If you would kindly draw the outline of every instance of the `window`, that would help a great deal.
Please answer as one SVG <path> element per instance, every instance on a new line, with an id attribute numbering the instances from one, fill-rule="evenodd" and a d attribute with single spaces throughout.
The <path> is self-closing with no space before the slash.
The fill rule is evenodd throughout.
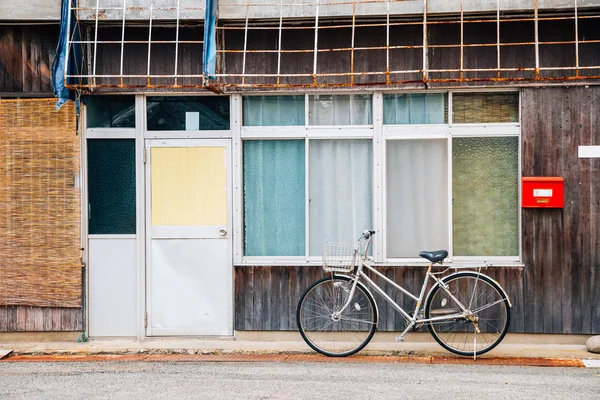
<path id="1" fill-rule="evenodd" d="M 338 125 L 372 125 L 372 95 L 311 95 L 309 98 L 309 125 L 325 125 L 329 126 Z"/>
<path id="2" fill-rule="evenodd" d="M 244 206 L 244 255 L 249 256 L 300 256 L 305 254 L 305 140 L 265 140 L 263 141 L 245 141 L 243 146 Z"/>
<path id="3" fill-rule="evenodd" d="M 160 97 L 152 96 L 147 98 L 147 130 L 152 131 L 211 130 L 228 130 L 230 127 L 230 105 L 228 96 L 168 96 Z"/>
<path id="4" fill-rule="evenodd" d="M 447 123 L 447 94 L 440 93 L 424 94 L 394 94 L 384 95 L 384 124 L 443 124 Z"/>
<path id="5" fill-rule="evenodd" d="M 244 126 L 305 126 L 305 118 L 304 95 L 297 96 L 243 96 L 243 122 Z"/>
<path id="6" fill-rule="evenodd" d="M 448 248 L 448 184 L 447 139 L 429 139 L 427 140 L 388 140 L 386 152 L 387 224 L 387 257 L 392 258 L 416 258 L 421 250 Z"/>
<path id="7" fill-rule="evenodd" d="M 351 126 L 352 135 L 340 130 L 335 124 L 351 125 L 372 124 L 372 95 L 303 95 L 299 96 L 248 96 L 243 98 L 244 126 L 252 126 L 251 130 L 242 130 L 243 148 L 243 218 L 244 232 L 243 255 L 249 257 L 317 257 L 321 255 L 321 244 L 326 241 L 355 242 L 357 233 L 372 226 L 373 169 L 372 128 Z M 261 137 L 260 126 L 285 126 L 285 139 L 277 136 L 278 130 L 265 130 L 266 139 Z M 310 103 L 310 125 L 328 125 L 314 128 L 305 125 L 305 99 Z"/>
<path id="8" fill-rule="evenodd" d="M 87 111 L 87 128 L 135 128 L 135 97 L 131 95 L 103 95 L 101 96 L 87 96 L 85 100 Z"/>
<path id="9" fill-rule="evenodd" d="M 320 256 L 322 243 L 326 241 L 354 242 L 357 233 L 371 226 L 372 172 L 372 149 L 371 140 L 336 139 L 332 140 L 310 139 L 312 140 L 267 140 L 245 141 L 243 146 L 244 186 L 244 256 Z M 309 225 L 306 226 L 306 211 L 308 203 Z M 308 155 L 309 175 L 304 171 Z M 305 189 L 307 176 L 309 189 L 307 198 Z M 309 250 L 307 255 L 306 238 L 308 233 Z"/>
<path id="10" fill-rule="evenodd" d="M 518 137 L 460 137 L 453 139 L 452 147 L 453 219 L 453 254 L 459 256 L 519 256 L 518 190 L 519 173 L 518 164 L 518 156 L 519 142 Z"/>
<path id="11" fill-rule="evenodd" d="M 417 113 L 411 102 L 411 95 L 384 95 L 384 116 L 386 141 L 385 186 L 385 248 L 386 258 L 417 258 L 422 249 L 448 249 L 453 257 L 504 257 L 515 260 L 519 257 L 519 218 L 518 195 L 519 169 L 519 127 L 514 122 L 518 121 L 519 93 L 452 93 L 453 122 L 469 125 L 430 130 L 425 126 L 432 122 L 431 113 L 422 110 L 436 110 L 440 122 L 442 114 L 447 114 L 438 95 L 418 98 Z M 418 131 L 403 129 L 400 125 L 416 120 L 422 121 Z M 490 127 L 482 125 L 491 123 L 506 125 Z"/>
<path id="12" fill-rule="evenodd" d="M 310 244 L 309 255 L 320 256 L 322 243 L 329 241 L 352 243 L 356 238 L 357 233 L 372 226 L 371 210 L 372 196 L 372 140 L 356 140 L 337 139 L 333 140 L 309 140 L 310 151 L 309 160 L 310 169 L 309 186 L 309 238 Z"/>
<path id="13" fill-rule="evenodd" d="M 453 93 L 452 101 L 453 117 L 453 123 L 459 124 L 474 123 L 514 123 L 519 121 L 519 94 L 514 92 L 501 93 Z"/>
<path id="14" fill-rule="evenodd" d="M 328 241 L 353 243 L 360 232 L 368 228 L 377 228 L 376 261 L 419 260 L 418 253 L 423 250 L 448 249 L 453 262 L 473 258 L 500 259 L 504 262 L 517 262 L 520 256 L 519 165 L 519 93 L 461 93 L 403 93 L 372 96 L 365 95 L 250 96 L 244 99 L 244 127 L 241 133 L 243 153 L 243 255 L 249 263 L 288 258 L 313 260 L 321 255 L 321 244 Z M 260 126 L 286 126 L 281 136 L 278 129 L 260 130 Z M 304 98 L 308 105 L 308 124 L 303 124 Z M 375 119 L 372 110 L 377 108 L 383 115 Z M 380 127 L 373 127 L 373 121 L 379 121 Z"/>
<path id="15" fill-rule="evenodd" d="M 87 143 L 88 151 L 88 197 L 89 201 L 88 214 L 89 223 L 88 228 L 90 234 L 135 234 L 136 230 L 135 139 L 89 139 Z"/>

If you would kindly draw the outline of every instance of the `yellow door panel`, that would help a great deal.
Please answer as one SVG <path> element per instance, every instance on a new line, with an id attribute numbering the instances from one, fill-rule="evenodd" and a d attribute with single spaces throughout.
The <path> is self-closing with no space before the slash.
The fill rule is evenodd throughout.
<path id="1" fill-rule="evenodd" d="M 227 195 L 226 147 L 157 147 L 151 149 L 151 203 L 152 207 L 151 216 L 153 226 L 190 226 L 213 225 L 227 225 Z"/>

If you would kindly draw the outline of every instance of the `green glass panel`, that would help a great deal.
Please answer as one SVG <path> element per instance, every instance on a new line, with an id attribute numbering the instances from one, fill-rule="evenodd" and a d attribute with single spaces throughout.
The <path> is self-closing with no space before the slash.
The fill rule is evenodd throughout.
<path id="1" fill-rule="evenodd" d="M 87 109 L 87 124 L 88 128 L 135 128 L 135 97 L 131 95 L 104 95 L 100 96 L 90 96 L 86 97 L 85 101 Z"/>
<path id="2" fill-rule="evenodd" d="M 212 130 L 228 130 L 230 127 L 230 105 L 228 96 L 168 96 L 160 97 L 152 96 L 147 98 L 147 125 L 149 131 Z"/>
<path id="3" fill-rule="evenodd" d="M 89 234 L 136 234 L 136 184 L 135 161 L 135 139 L 91 139 L 87 141 L 88 153 L 88 166 Z"/>
<path id="4" fill-rule="evenodd" d="M 518 194 L 518 159 L 519 137 L 480 137 L 478 138 L 455 138 L 452 143 L 453 207 L 453 252 L 455 256 L 519 256 Z"/>
<path id="5" fill-rule="evenodd" d="M 303 126 L 305 122 L 304 96 L 245 96 L 243 99 L 243 121 L 244 126 Z"/>

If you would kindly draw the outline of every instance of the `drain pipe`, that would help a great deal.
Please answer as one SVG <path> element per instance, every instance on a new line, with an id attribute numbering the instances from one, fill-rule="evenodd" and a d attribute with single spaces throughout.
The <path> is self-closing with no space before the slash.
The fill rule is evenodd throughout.
<path id="1" fill-rule="evenodd" d="M 77 342 L 80 343 L 87 342 L 88 338 L 87 331 L 87 315 L 86 304 L 87 306 L 86 297 L 86 273 L 87 267 L 86 263 L 82 261 L 82 313 L 83 327 L 83 331 L 79 337 L 77 338 Z"/>

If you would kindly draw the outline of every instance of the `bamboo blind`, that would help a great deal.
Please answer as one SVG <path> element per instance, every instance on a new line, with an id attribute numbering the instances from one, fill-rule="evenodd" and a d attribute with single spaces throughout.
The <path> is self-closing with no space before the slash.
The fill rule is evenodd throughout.
<path id="1" fill-rule="evenodd" d="M 453 94 L 452 104 L 453 116 L 453 123 L 496 123 L 519 122 L 519 94 L 515 92 L 508 93 L 457 93 Z"/>
<path id="2" fill-rule="evenodd" d="M 73 104 L 69 103 L 56 113 L 54 99 L 0 100 L 0 305 L 15 305 L 53 307 L 81 307 L 82 289 L 80 226 L 80 191 L 75 179 L 79 172 L 80 148 L 80 136 L 75 134 L 75 113 Z"/>

